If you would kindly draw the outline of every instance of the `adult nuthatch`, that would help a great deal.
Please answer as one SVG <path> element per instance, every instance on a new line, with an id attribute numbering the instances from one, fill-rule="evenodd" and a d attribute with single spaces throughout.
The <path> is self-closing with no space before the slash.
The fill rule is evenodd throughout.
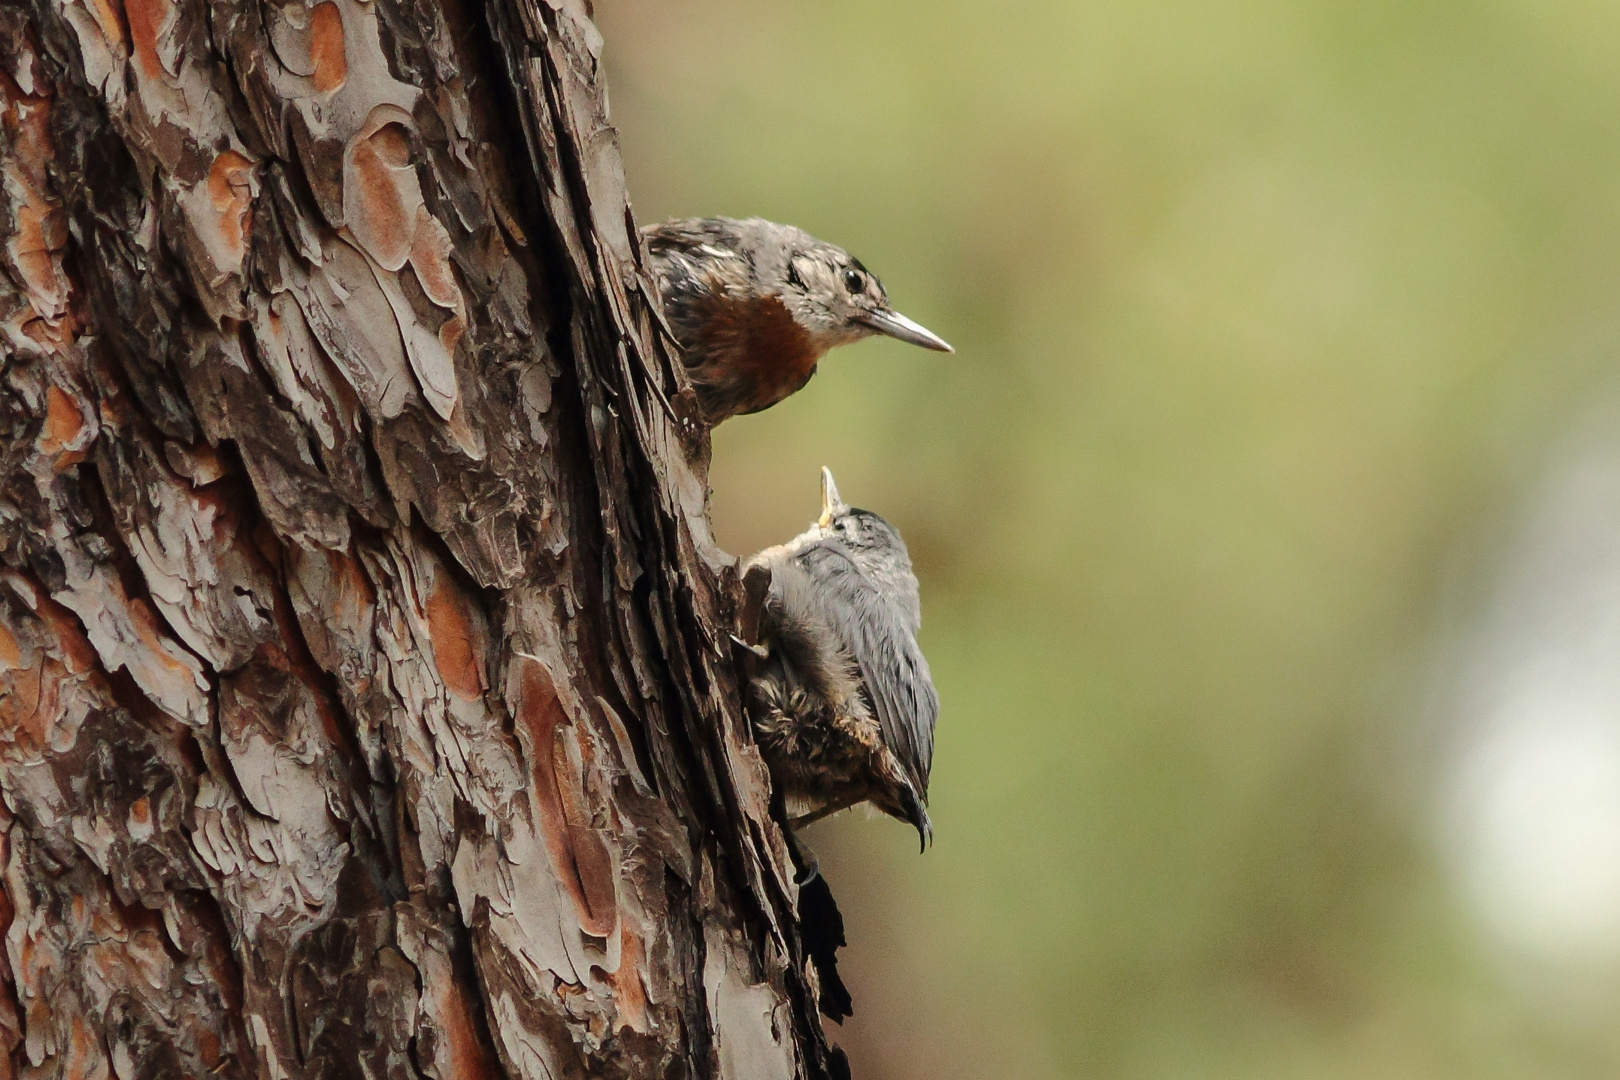
<path id="1" fill-rule="evenodd" d="M 750 709 L 757 741 L 784 797 L 790 825 L 795 829 L 846 807 L 868 801 L 883 812 L 914 825 L 925 847 L 932 833 L 926 806 L 938 702 L 928 667 L 915 638 L 920 624 L 919 588 L 899 532 L 877 514 L 847 506 L 839 496 L 830 471 L 822 469 L 822 517 L 804 533 L 789 542 L 757 553 L 745 566 L 745 581 L 755 593 L 764 592 L 758 614 L 759 664 L 750 686 Z"/>
<path id="2" fill-rule="evenodd" d="M 675 220 L 643 228 L 653 276 L 660 292 L 663 312 L 679 343 L 706 422 L 712 426 L 731 416 L 765 409 L 800 389 L 813 375 L 820 357 L 832 347 L 879 333 L 938 351 L 954 351 L 944 340 L 891 308 L 880 281 L 840 247 L 817 240 L 799 229 L 759 219 L 712 218 Z"/>

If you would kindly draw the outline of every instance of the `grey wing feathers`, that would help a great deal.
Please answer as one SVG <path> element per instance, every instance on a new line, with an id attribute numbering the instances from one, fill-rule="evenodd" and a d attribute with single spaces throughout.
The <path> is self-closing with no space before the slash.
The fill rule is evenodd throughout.
<path id="1" fill-rule="evenodd" d="M 938 704 L 929 669 L 903 610 L 864 574 L 839 544 L 816 542 L 798 551 L 793 559 L 820 585 L 814 595 L 823 615 L 858 665 L 887 744 L 910 776 L 919 797 L 926 798 Z"/>
<path id="2" fill-rule="evenodd" d="M 723 295 L 745 286 L 752 271 L 748 262 L 737 250 L 737 230 L 729 219 L 680 219 L 646 227 L 642 230 L 649 256 L 649 270 L 657 285 L 666 315 L 673 323 L 678 336 L 685 340 L 698 328 L 682 321 L 696 316 L 691 310 L 693 302 L 707 295 Z"/>
<path id="3" fill-rule="evenodd" d="M 842 708 L 847 700 L 858 695 L 858 672 L 837 632 L 830 633 L 821 604 L 817 600 L 817 584 L 793 559 L 777 560 L 773 565 L 768 596 L 762 614 L 762 637 L 771 640 L 803 682 L 836 708 Z"/>
<path id="4" fill-rule="evenodd" d="M 719 259 L 743 259 L 737 250 L 740 233 L 737 222 L 723 218 L 679 219 L 644 227 L 641 231 L 655 265 L 678 260 L 692 267 L 698 262 Z"/>

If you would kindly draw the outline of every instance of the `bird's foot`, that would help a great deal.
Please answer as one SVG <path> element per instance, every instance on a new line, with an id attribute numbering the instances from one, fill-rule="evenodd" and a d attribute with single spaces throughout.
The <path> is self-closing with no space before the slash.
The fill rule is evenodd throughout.
<path id="1" fill-rule="evenodd" d="M 731 634 L 730 637 L 732 642 L 761 660 L 768 660 L 771 656 L 768 646 L 751 644 L 735 634 Z"/>

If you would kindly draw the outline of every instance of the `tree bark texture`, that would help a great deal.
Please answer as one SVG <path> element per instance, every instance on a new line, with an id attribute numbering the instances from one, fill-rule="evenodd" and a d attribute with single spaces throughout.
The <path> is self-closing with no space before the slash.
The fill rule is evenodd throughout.
<path id="1" fill-rule="evenodd" d="M 580 0 L 0 0 L 0 795 L 0 1077 L 141 1077 L 814 1077 L 844 1071 L 824 1037 L 797 928 L 792 863 L 769 807 L 769 779 L 748 734 L 729 635 L 740 594 L 734 564 L 707 535 L 706 441 L 647 289 L 598 67 L 601 42 Z"/>

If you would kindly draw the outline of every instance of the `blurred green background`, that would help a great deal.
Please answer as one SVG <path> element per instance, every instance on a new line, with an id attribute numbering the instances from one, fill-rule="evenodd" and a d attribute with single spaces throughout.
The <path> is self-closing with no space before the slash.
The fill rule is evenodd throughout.
<path id="1" fill-rule="evenodd" d="M 851 1051 L 855 1077 L 1611 1077 L 1620 1073 L 1620 1007 L 1608 976 L 1579 983 L 1547 960 L 1526 961 L 1472 909 L 1442 843 L 1449 655 L 1488 598 L 1517 516 L 1586 403 L 1610 393 L 1620 328 L 1620 4 L 1591 0 L 1031 3 L 600 0 L 612 106 L 639 220 L 723 212 L 787 220 L 848 248 L 884 279 L 895 306 L 953 342 L 955 357 L 876 340 L 831 353 L 805 391 L 766 413 L 729 422 L 715 436 L 713 517 L 722 545 L 741 555 L 796 534 L 817 513 L 817 467 L 831 465 L 847 498 L 893 519 L 909 541 L 924 594 L 923 638 L 943 704 L 931 790 L 937 844 L 921 858 L 906 827 L 847 814 L 811 834 L 850 926 L 842 962 L 857 1015 L 832 1036 Z"/>

